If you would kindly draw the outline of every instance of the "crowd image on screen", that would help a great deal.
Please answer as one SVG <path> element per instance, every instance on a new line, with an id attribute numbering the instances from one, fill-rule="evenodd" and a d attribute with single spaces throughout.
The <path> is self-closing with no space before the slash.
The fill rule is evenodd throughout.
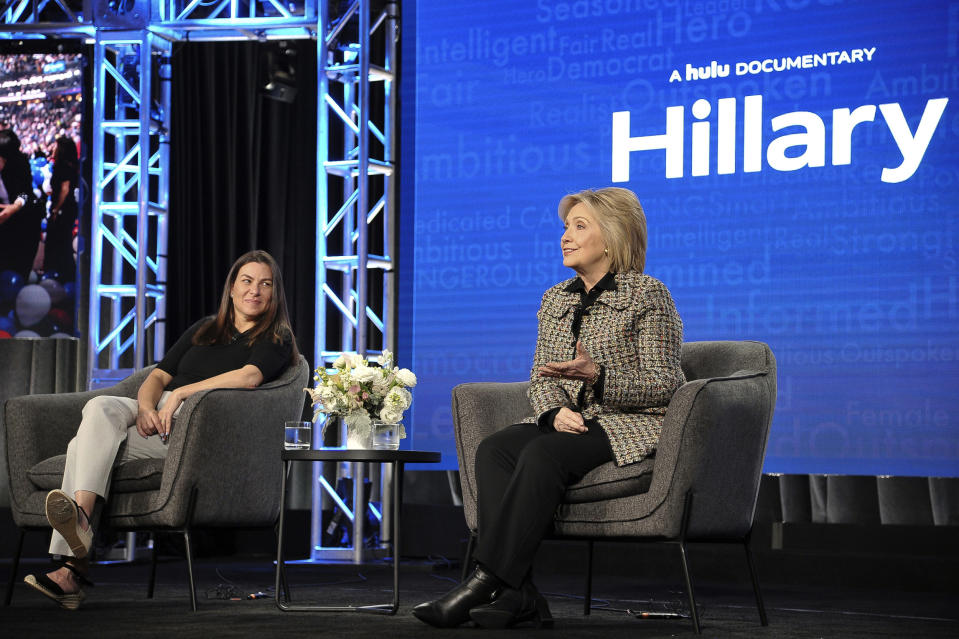
<path id="1" fill-rule="evenodd" d="M 0 240 L 5 233 L 9 241 L 30 220 L 30 230 L 22 235 L 34 257 L 31 269 L 0 267 L 0 338 L 74 335 L 77 252 L 79 248 L 77 199 L 79 183 L 79 160 L 82 156 L 82 57 L 75 54 L 0 54 L 0 131 L 11 131 L 19 141 L 19 151 L 28 159 L 32 182 L 32 196 L 28 205 L 18 212 L 22 217 L 17 224 L 0 224 Z M 18 196 L 9 193 L 8 201 L 0 202 L 1 207 Z"/>

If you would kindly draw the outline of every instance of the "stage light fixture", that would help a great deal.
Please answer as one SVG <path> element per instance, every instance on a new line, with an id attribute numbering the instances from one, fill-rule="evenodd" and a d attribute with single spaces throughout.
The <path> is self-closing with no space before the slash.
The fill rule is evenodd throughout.
<path id="1" fill-rule="evenodd" d="M 117 15 L 123 15 L 132 11 L 135 6 L 135 0 L 108 0 L 107 5 L 110 11 Z"/>
<path id="2" fill-rule="evenodd" d="M 295 63 L 296 53 L 295 49 L 289 47 L 287 42 L 282 41 L 277 44 L 277 48 L 267 52 L 268 80 L 262 91 L 263 96 L 284 103 L 291 103 L 295 100 L 298 90 Z"/>
<path id="3" fill-rule="evenodd" d="M 106 27 L 140 28 L 148 26 L 151 16 L 151 3 L 147 0 L 93 0 L 93 8 L 94 22 L 97 26 Z"/>

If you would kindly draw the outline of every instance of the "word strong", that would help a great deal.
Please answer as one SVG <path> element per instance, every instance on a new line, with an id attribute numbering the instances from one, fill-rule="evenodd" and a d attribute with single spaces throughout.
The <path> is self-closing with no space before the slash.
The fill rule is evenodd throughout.
<path id="1" fill-rule="evenodd" d="M 717 101 L 715 124 L 717 131 L 715 161 L 717 175 L 736 173 L 739 152 L 743 172 L 760 172 L 763 167 L 763 96 L 751 95 L 743 99 L 742 130 L 742 149 L 737 149 L 737 98 L 724 98 Z M 630 153 L 636 151 L 665 150 L 665 178 L 682 178 L 685 170 L 684 154 L 686 124 L 684 106 L 673 106 L 666 109 L 666 130 L 665 134 L 630 137 L 630 111 L 620 111 L 612 114 L 612 182 L 625 182 L 629 180 Z M 778 171 L 794 171 L 807 167 L 825 166 L 827 137 L 825 122 L 816 113 L 795 110 L 770 119 L 771 131 L 777 132 L 787 128 L 797 128 L 798 132 L 785 133 L 771 140 L 765 150 L 765 160 L 769 167 Z M 948 98 L 928 99 L 915 132 L 910 129 L 899 103 L 878 104 L 878 108 L 903 160 L 898 166 L 881 170 L 881 182 L 898 183 L 909 179 L 919 167 L 947 104 Z M 875 121 L 877 105 L 863 105 L 854 109 L 840 108 L 832 110 L 831 159 L 832 165 L 846 165 L 852 162 L 851 138 L 856 126 Z M 691 106 L 691 176 L 710 176 L 712 155 L 710 147 L 712 103 L 701 98 Z"/>

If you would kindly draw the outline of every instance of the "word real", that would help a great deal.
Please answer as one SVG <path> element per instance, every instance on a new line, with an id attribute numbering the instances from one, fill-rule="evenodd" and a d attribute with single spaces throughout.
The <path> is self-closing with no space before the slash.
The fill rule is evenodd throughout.
<path id="1" fill-rule="evenodd" d="M 742 148 L 738 147 L 737 133 L 738 98 L 725 98 L 717 100 L 715 161 L 717 174 L 734 174 L 740 159 L 743 172 L 760 172 L 763 167 L 763 95 L 751 95 L 743 98 L 742 133 Z M 685 170 L 684 152 L 686 129 L 685 107 L 672 106 L 666 108 L 666 132 L 658 135 L 630 136 L 630 111 L 621 111 L 612 113 L 612 182 L 629 181 L 630 152 L 665 150 L 665 178 L 682 178 Z M 789 127 L 799 127 L 801 132 L 782 134 L 765 144 L 765 162 L 776 171 L 794 171 L 809 167 L 825 166 L 827 140 L 826 125 L 818 114 L 806 111 L 793 111 L 773 117 L 770 122 L 773 133 Z M 899 166 L 882 168 L 881 182 L 898 183 L 909 179 L 919 167 L 947 104 L 948 97 L 927 100 L 916 130 L 912 131 L 898 103 L 879 104 L 878 108 L 903 158 Z M 831 165 L 847 165 L 852 163 L 851 138 L 856 126 L 875 121 L 877 106 L 866 104 L 853 109 L 839 108 L 832 110 Z M 691 106 L 691 176 L 708 176 L 711 172 L 713 155 L 710 148 L 712 103 L 700 98 Z"/>
<path id="2" fill-rule="evenodd" d="M 823 53 L 737 62 L 732 67 L 729 63 L 721 64 L 714 60 L 707 66 L 697 66 L 686 63 L 685 70 L 685 81 L 692 81 L 728 77 L 733 70 L 737 76 L 787 71 L 794 69 L 808 69 L 817 67 L 871 61 L 877 48 L 876 47 L 855 49 L 847 51 L 832 51 Z M 669 82 L 682 82 L 684 78 L 675 68 L 670 75 Z"/>

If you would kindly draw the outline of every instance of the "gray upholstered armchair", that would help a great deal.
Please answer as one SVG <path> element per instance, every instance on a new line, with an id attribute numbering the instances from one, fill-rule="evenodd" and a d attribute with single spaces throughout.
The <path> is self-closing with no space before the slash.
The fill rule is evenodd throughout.
<path id="1" fill-rule="evenodd" d="M 183 403 L 170 436 L 168 458 L 133 460 L 116 467 L 111 482 L 111 493 L 100 523 L 118 530 L 176 531 L 184 535 L 190 582 L 191 606 L 196 609 L 196 589 L 193 576 L 190 530 L 197 527 L 252 527 L 273 525 L 279 515 L 284 421 L 299 419 L 304 406 L 303 388 L 308 384 L 310 369 L 303 356 L 277 379 L 254 389 L 213 389 L 194 394 Z M 67 445 L 76 432 L 84 404 L 95 395 L 136 396 L 138 388 L 153 367 L 135 373 L 114 386 L 87 392 L 14 397 L 4 403 L 6 449 L 11 490 L 11 511 L 21 533 L 5 601 L 9 605 L 26 530 L 50 530 L 44 512 L 45 493 L 61 485 Z M 152 597 L 154 573 L 148 590 Z"/>
<path id="2" fill-rule="evenodd" d="M 612 462 L 596 468 L 569 489 L 554 519 L 554 536 L 589 540 L 589 561 L 584 614 L 589 612 L 593 540 L 666 541 L 679 545 L 694 626 L 699 633 L 699 622 L 686 559 L 687 541 L 726 541 L 743 543 L 762 625 L 766 625 L 766 616 L 748 545 L 770 425 L 776 400 L 776 368 L 774 354 L 764 342 L 720 342 L 690 342 L 683 344 L 682 365 L 687 381 L 675 394 L 669 404 L 656 454 L 636 464 L 617 468 Z M 461 384 L 452 390 L 452 408 L 466 522 L 474 537 L 477 528 L 476 487 L 474 468 L 476 446 L 484 437 L 533 413 L 526 396 L 527 382 Z"/>

